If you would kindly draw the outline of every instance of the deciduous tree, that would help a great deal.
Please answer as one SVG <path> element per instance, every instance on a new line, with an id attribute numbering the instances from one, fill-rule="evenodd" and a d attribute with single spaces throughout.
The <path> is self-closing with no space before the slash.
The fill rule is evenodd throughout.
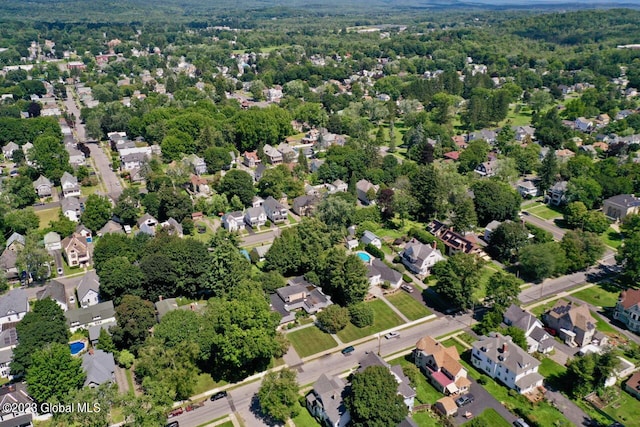
<path id="1" fill-rule="evenodd" d="M 262 409 L 267 415 L 276 420 L 281 422 L 285 422 L 289 419 L 296 416 L 299 411 L 298 398 L 298 385 L 295 371 L 286 368 L 275 372 L 268 372 L 263 379 L 261 386 L 258 392 L 258 398 Z"/>
<path id="2" fill-rule="evenodd" d="M 316 316 L 319 327 L 323 330 L 329 333 L 334 334 L 345 328 L 350 319 L 349 310 L 338 305 L 335 304 L 328 307 L 322 311 Z"/>
<path id="3" fill-rule="evenodd" d="M 70 393 L 78 389 L 83 385 L 86 375 L 82 368 L 82 359 L 71 356 L 67 345 L 54 342 L 37 351 L 32 355 L 32 359 L 25 378 L 28 385 L 29 395 L 38 403 L 48 402 L 53 400 L 64 401 Z"/>

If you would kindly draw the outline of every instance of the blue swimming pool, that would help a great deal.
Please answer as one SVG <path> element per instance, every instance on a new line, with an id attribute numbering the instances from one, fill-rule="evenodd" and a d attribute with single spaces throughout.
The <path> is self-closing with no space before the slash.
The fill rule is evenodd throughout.
<path id="1" fill-rule="evenodd" d="M 72 355 L 75 355 L 79 353 L 85 349 L 86 345 L 84 341 L 74 341 L 76 342 L 72 342 L 69 344 L 70 350 Z"/>
<path id="2" fill-rule="evenodd" d="M 370 263 L 371 261 L 371 255 L 368 254 L 368 253 L 360 251 L 361 252 L 357 252 L 357 255 L 362 261 L 366 263 Z"/>

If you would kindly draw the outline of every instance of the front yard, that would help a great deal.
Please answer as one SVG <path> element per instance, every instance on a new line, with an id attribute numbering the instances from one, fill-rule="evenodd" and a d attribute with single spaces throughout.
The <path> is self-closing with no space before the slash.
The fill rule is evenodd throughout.
<path id="1" fill-rule="evenodd" d="M 416 320 L 422 318 L 431 314 L 431 311 L 426 307 L 415 299 L 403 291 L 400 291 L 395 294 L 387 296 L 386 299 L 400 311 L 405 316 L 410 320 Z"/>
<path id="2" fill-rule="evenodd" d="M 305 357 L 322 352 L 337 346 L 337 343 L 331 335 L 324 332 L 315 326 L 305 328 L 292 332 L 291 332 L 286 335 L 289 340 L 300 357 Z"/>
<path id="3" fill-rule="evenodd" d="M 376 300 L 365 303 L 370 305 L 374 311 L 374 321 L 373 325 L 363 328 L 359 328 L 350 323 L 342 330 L 338 332 L 338 336 L 342 342 L 347 343 L 394 327 L 402 324 L 403 322 L 401 318 L 382 300 Z"/>
<path id="4" fill-rule="evenodd" d="M 545 204 L 540 204 L 540 205 L 529 208 L 527 210 L 529 213 L 545 220 L 551 220 L 562 217 L 563 213 L 555 208 L 550 207 Z"/>
<path id="5" fill-rule="evenodd" d="M 611 284 L 601 283 L 587 289 L 582 290 L 572 294 L 572 296 L 592 305 L 602 307 L 614 307 L 618 299 L 621 290 Z"/>
<path id="6" fill-rule="evenodd" d="M 617 249 L 621 246 L 623 242 L 623 238 L 622 234 L 610 227 L 608 230 L 601 234 L 601 239 L 605 245 Z"/>

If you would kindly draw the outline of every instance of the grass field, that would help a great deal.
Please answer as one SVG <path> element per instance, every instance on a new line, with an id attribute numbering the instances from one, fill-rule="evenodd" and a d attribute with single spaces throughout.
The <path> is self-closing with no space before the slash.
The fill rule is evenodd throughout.
<path id="1" fill-rule="evenodd" d="M 62 211 L 58 208 L 51 209 L 47 209 L 34 212 L 38 217 L 40 219 L 39 228 L 41 230 L 48 228 L 50 221 L 57 221 Z"/>
<path id="2" fill-rule="evenodd" d="M 626 392 L 621 390 L 619 387 L 615 386 L 615 389 L 619 397 L 603 409 L 607 414 L 616 419 L 628 427 L 640 427 L 640 417 L 638 417 L 638 411 L 639 405 L 637 400 Z"/>
<path id="3" fill-rule="evenodd" d="M 299 408 L 298 415 L 292 419 L 293 422 L 296 427 L 321 427 L 321 425 L 314 419 L 306 408 L 302 406 L 298 403 Z"/>
<path id="4" fill-rule="evenodd" d="M 555 305 L 556 301 L 551 301 L 547 303 L 537 306 L 530 310 L 529 311 L 533 314 L 538 317 L 551 308 Z"/>
<path id="5" fill-rule="evenodd" d="M 486 408 L 481 414 L 474 417 L 474 420 L 469 421 L 461 425 L 464 426 L 479 425 L 485 425 L 495 427 L 510 427 L 510 424 L 496 411 L 492 408 Z"/>
<path id="6" fill-rule="evenodd" d="M 566 368 L 549 358 L 545 356 L 541 361 L 539 368 L 539 373 L 546 378 L 550 376 L 559 376 L 563 374 L 566 370 Z"/>
<path id="7" fill-rule="evenodd" d="M 442 342 L 442 343 L 445 347 L 449 347 L 453 346 L 457 349 L 459 354 L 461 354 L 468 349 L 458 341 L 452 338 L 451 338 Z"/>
<path id="8" fill-rule="evenodd" d="M 605 283 L 601 283 L 592 287 L 572 294 L 572 296 L 595 306 L 606 307 L 614 307 L 617 301 L 620 291 L 617 287 Z"/>
<path id="9" fill-rule="evenodd" d="M 359 328 L 350 323 L 341 331 L 337 334 L 341 341 L 345 343 L 353 341 L 399 325 L 403 323 L 402 319 L 383 301 L 379 300 L 373 300 L 375 301 L 366 302 L 374 309 L 374 321 L 373 325 L 363 328 Z"/>
<path id="10" fill-rule="evenodd" d="M 605 321 L 597 314 L 592 311 L 591 313 L 594 318 L 596 321 L 596 326 L 597 330 L 603 333 L 608 334 L 616 334 L 617 332 L 610 324 Z"/>
<path id="11" fill-rule="evenodd" d="M 211 376 L 210 374 L 206 373 L 202 373 L 198 375 L 196 385 L 194 386 L 193 395 L 203 393 L 214 388 L 223 386 L 229 383 L 225 381 L 220 381 L 216 382 Z"/>
<path id="12" fill-rule="evenodd" d="M 417 379 L 415 386 L 417 396 L 415 397 L 420 404 L 432 404 L 445 395 L 439 392 L 429 383 L 424 375 L 420 374 Z M 402 356 L 389 361 L 390 365 L 399 365 L 403 367 L 415 364 L 408 358 L 411 356 Z"/>
<path id="13" fill-rule="evenodd" d="M 558 210 L 556 210 L 544 204 L 540 204 L 542 205 L 537 206 L 527 209 L 528 212 L 534 215 L 546 220 L 550 220 L 563 217 L 563 213 Z"/>
<path id="14" fill-rule="evenodd" d="M 622 245 L 623 239 L 622 234 L 618 232 L 612 228 L 609 229 L 600 235 L 601 239 L 605 245 L 617 249 Z"/>
<path id="15" fill-rule="evenodd" d="M 479 280 L 479 286 L 475 291 L 473 295 L 476 300 L 479 300 L 484 298 L 486 294 L 485 292 L 487 284 L 490 278 L 494 273 L 498 271 L 492 264 L 487 264 L 482 268 L 481 272 L 481 276 Z"/>
<path id="16" fill-rule="evenodd" d="M 509 120 L 512 126 L 522 126 L 530 124 L 532 119 L 532 113 L 529 107 L 526 104 L 520 103 L 510 105 L 509 111 L 505 120 L 503 120 L 498 126 L 504 126 Z M 520 110 L 516 112 L 516 108 L 519 104 Z"/>
<path id="17" fill-rule="evenodd" d="M 306 357 L 335 347 L 337 343 L 330 334 L 325 333 L 315 326 L 311 326 L 287 334 L 287 337 L 300 357 Z"/>
<path id="18" fill-rule="evenodd" d="M 387 300 L 401 312 L 410 320 L 416 320 L 431 314 L 431 311 L 426 307 L 415 299 L 402 291 L 393 295 L 387 296 Z"/>

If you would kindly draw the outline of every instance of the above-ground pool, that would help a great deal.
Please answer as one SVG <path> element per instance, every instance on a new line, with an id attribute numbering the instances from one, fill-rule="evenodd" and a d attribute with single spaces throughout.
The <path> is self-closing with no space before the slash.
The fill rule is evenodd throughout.
<path id="1" fill-rule="evenodd" d="M 370 263 L 371 261 L 371 255 L 370 255 L 366 252 L 359 251 L 358 253 L 357 251 L 357 255 L 363 262 L 367 263 Z"/>
<path id="2" fill-rule="evenodd" d="M 86 345 L 84 341 L 77 341 L 69 343 L 71 354 L 71 355 L 75 355 L 79 353 L 85 349 Z"/>

